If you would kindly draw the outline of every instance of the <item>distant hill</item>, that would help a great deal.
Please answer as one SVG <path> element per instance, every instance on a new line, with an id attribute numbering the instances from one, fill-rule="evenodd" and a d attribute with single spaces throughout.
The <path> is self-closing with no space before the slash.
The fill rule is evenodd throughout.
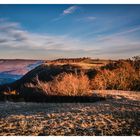
<path id="1" fill-rule="evenodd" d="M 32 69 L 32 67 L 34 67 L 39 64 L 41 64 L 41 61 L 37 60 L 28 60 L 12 59 L 14 60 L 6 59 L 0 59 L 0 73 L 11 74 L 19 75 L 23 75 L 28 72 L 28 71 Z"/>
<path id="2" fill-rule="evenodd" d="M 0 59 L 0 84 L 9 83 L 10 83 L 20 78 L 24 75 L 29 71 L 31 70 L 42 63 L 44 61 L 37 60 L 33 60 L 13 59 L 14 60 L 6 59 Z"/>

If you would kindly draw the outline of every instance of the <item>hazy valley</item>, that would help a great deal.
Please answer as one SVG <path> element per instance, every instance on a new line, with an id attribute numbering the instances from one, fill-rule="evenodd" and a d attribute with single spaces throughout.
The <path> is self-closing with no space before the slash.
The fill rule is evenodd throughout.
<path id="1" fill-rule="evenodd" d="M 0 59 L 0 84 L 9 83 L 10 83 L 20 78 L 24 75 L 29 71 L 31 70 L 42 63 L 44 61 L 34 60 L 15 60 L 17 59 L 13 60 L 15 59 L 11 60 L 5 59 Z"/>

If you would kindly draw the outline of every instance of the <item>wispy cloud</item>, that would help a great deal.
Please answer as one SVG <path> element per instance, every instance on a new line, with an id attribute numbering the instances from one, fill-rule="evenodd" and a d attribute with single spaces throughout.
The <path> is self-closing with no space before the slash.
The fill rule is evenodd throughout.
<path id="1" fill-rule="evenodd" d="M 30 58 L 34 58 L 41 57 L 39 58 L 52 57 L 76 57 L 86 56 L 102 58 L 107 55 L 107 58 L 123 57 L 123 56 L 127 57 L 129 54 L 129 57 L 134 55 L 139 52 L 140 41 L 139 40 L 135 40 L 125 35 L 140 30 L 140 27 L 137 27 L 133 28 L 120 32 L 111 35 L 107 38 L 101 36 L 99 39 L 95 39 L 94 41 L 89 41 L 77 39 L 76 38 L 65 35 L 53 35 L 37 33 L 33 33 L 22 29 L 19 23 L 7 21 L 0 24 L 0 36 L 0 55 L 4 57 L 8 55 L 11 57 L 17 56 L 18 58 L 25 57 Z"/>
<path id="2" fill-rule="evenodd" d="M 89 16 L 84 19 L 86 19 L 90 21 L 92 21 L 96 19 L 96 17 L 94 16 Z"/>
<path id="3" fill-rule="evenodd" d="M 8 30 L 10 28 L 18 28 L 19 27 L 19 23 L 15 22 L 7 22 L 9 21 L 3 22 L 1 20 L 0 25 L 0 30 L 3 31 Z"/>
<path id="4" fill-rule="evenodd" d="M 86 17 L 85 17 L 77 19 L 77 21 L 88 21 L 86 22 L 90 21 L 93 21 L 97 19 L 97 17 L 93 16 L 88 16 Z"/>
<path id="5" fill-rule="evenodd" d="M 99 38 L 99 41 L 108 40 L 113 38 L 114 37 L 127 35 L 131 35 L 129 34 L 135 32 L 140 31 L 140 26 L 136 26 L 138 27 L 135 27 L 128 29 L 127 30 L 115 33 L 113 33 L 110 35 L 106 35 Z"/>
<path id="6" fill-rule="evenodd" d="M 0 25 L 0 29 L 2 29 L 0 32 L 0 48 L 3 49 L 5 48 L 28 49 L 26 50 L 31 49 L 35 50 L 40 49 L 48 51 L 49 50 L 53 50 L 51 51 L 58 50 L 66 51 L 73 50 L 81 50 L 81 45 L 82 45 L 79 40 L 70 38 L 71 37 L 67 37 L 67 35 L 62 35 L 64 36 L 58 35 L 60 36 L 46 34 L 42 34 L 29 32 L 25 30 L 23 30 L 20 26 L 19 28 L 19 24 L 15 24 L 11 22 L 9 22 L 9 26 L 3 26 L 5 25 L 3 22 L 3 25 Z M 14 26 L 11 26 L 12 25 Z M 84 51 L 84 48 L 83 49 Z"/>
<path id="7" fill-rule="evenodd" d="M 68 15 L 73 13 L 80 7 L 76 6 L 72 6 L 68 8 L 63 11 L 62 15 Z"/>
<path id="8" fill-rule="evenodd" d="M 73 13 L 78 9 L 80 8 L 77 6 L 70 6 L 70 7 L 64 10 L 63 11 L 59 16 L 60 17 L 58 17 L 54 19 L 53 20 L 53 21 L 57 21 L 61 19 L 67 15 L 73 14 Z"/>
<path id="9" fill-rule="evenodd" d="M 6 21 L 8 19 L 4 18 L 0 18 L 0 23 Z"/>

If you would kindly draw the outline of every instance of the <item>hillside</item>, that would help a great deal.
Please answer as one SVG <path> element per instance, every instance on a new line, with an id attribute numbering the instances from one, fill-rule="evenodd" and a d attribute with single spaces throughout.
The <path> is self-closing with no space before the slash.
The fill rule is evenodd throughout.
<path id="1" fill-rule="evenodd" d="M 71 59 L 65 60 L 47 61 L 41 65 L 38 66 L 34 69 L 30 71 L 21 78 L 13 83 L 0 86 L 0 91 L 1 95 L 9 95 L 14 94 L 14 96 L 19 95 L 27 99 L 32 101 L 37 99 L 41 101 L 45 99 L 46 96 L 83 96 L 91 96 L 93 90 L 106 90 L 110 89 L 121 90 L 130 90 L 139 91 L 140 89 L 139 85 L 140 79 L 140 70 L 137 66 L 138 61 L 126 60 L 111 61 L 103 60 L 94 60 L 87 58 L 82 59 L 77 59 L 79 60 Z M 90 63 L 92 66 L 88 67 Z"/>

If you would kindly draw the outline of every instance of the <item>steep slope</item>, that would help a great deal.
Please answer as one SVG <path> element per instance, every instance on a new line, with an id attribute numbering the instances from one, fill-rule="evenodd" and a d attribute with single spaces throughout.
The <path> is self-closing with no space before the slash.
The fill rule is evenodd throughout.
<path id="1" fill-rule="evenodd" d="M 78 73 L 82 71 L 83 71 L 80 67 L 67 64 L 65 65 L 51 65 L 43 64 L 39 66 L 38 66 L 34 69 L 30 71 L 26 74 L 20 79 L 10 84 L 7 84 L 0 86 L 0 92 L 8 90 L 17 90 L 19 91 L 23 86 L 25 89 L 24 85 L 28 83 L 34 83 L 36 82 L 35 80 L 37 76 L 39 80 L 47 82 L 52 80 L 53 78 L 54 77 L 61 73 L 73 73 L 77 72 Z"/>
<path id="2" fill-rule="evenodd" d="M 68 64 L 62 65 L 48 65 L 44 63 L 44 64 L 41 65 L 30 71 L 26 74 L 20 79 L 16 81 L 11 84 L 6 84 L 2 86 L 0 86 L 0 93 L 9 94 L 11 95 L 11 93 L 17 94 L 23 98 L 24 98 L 25 101 L 46 101 L 46 95 L 39 91 L 38 92 L 36 88 L 32 88 L 32 87 L 26 85 L 33 84 L 37 84 L 36 78 L 37 78 L 41 81 L 47 82 L 51 81 L 58 75 L 62 73 L 75 73 L 79 74 L 82 72 L 89 74 L 91 73 L 87 70 L 85 70 L 78 66 Z M 50 96 L 51 99 L 47 99 L 47 101 L 54 101 Z M 70 101 L 77 100 L 78 99 L 75 99 L 71 98 Z M 70 100 L 66 97 L 64 100 Z M 83 97 L 84 101 L 86 98 Z M 57 100 L 55 97 L 55 102 Z M 47 98 L 49 98 L 48 96 Z"/>

